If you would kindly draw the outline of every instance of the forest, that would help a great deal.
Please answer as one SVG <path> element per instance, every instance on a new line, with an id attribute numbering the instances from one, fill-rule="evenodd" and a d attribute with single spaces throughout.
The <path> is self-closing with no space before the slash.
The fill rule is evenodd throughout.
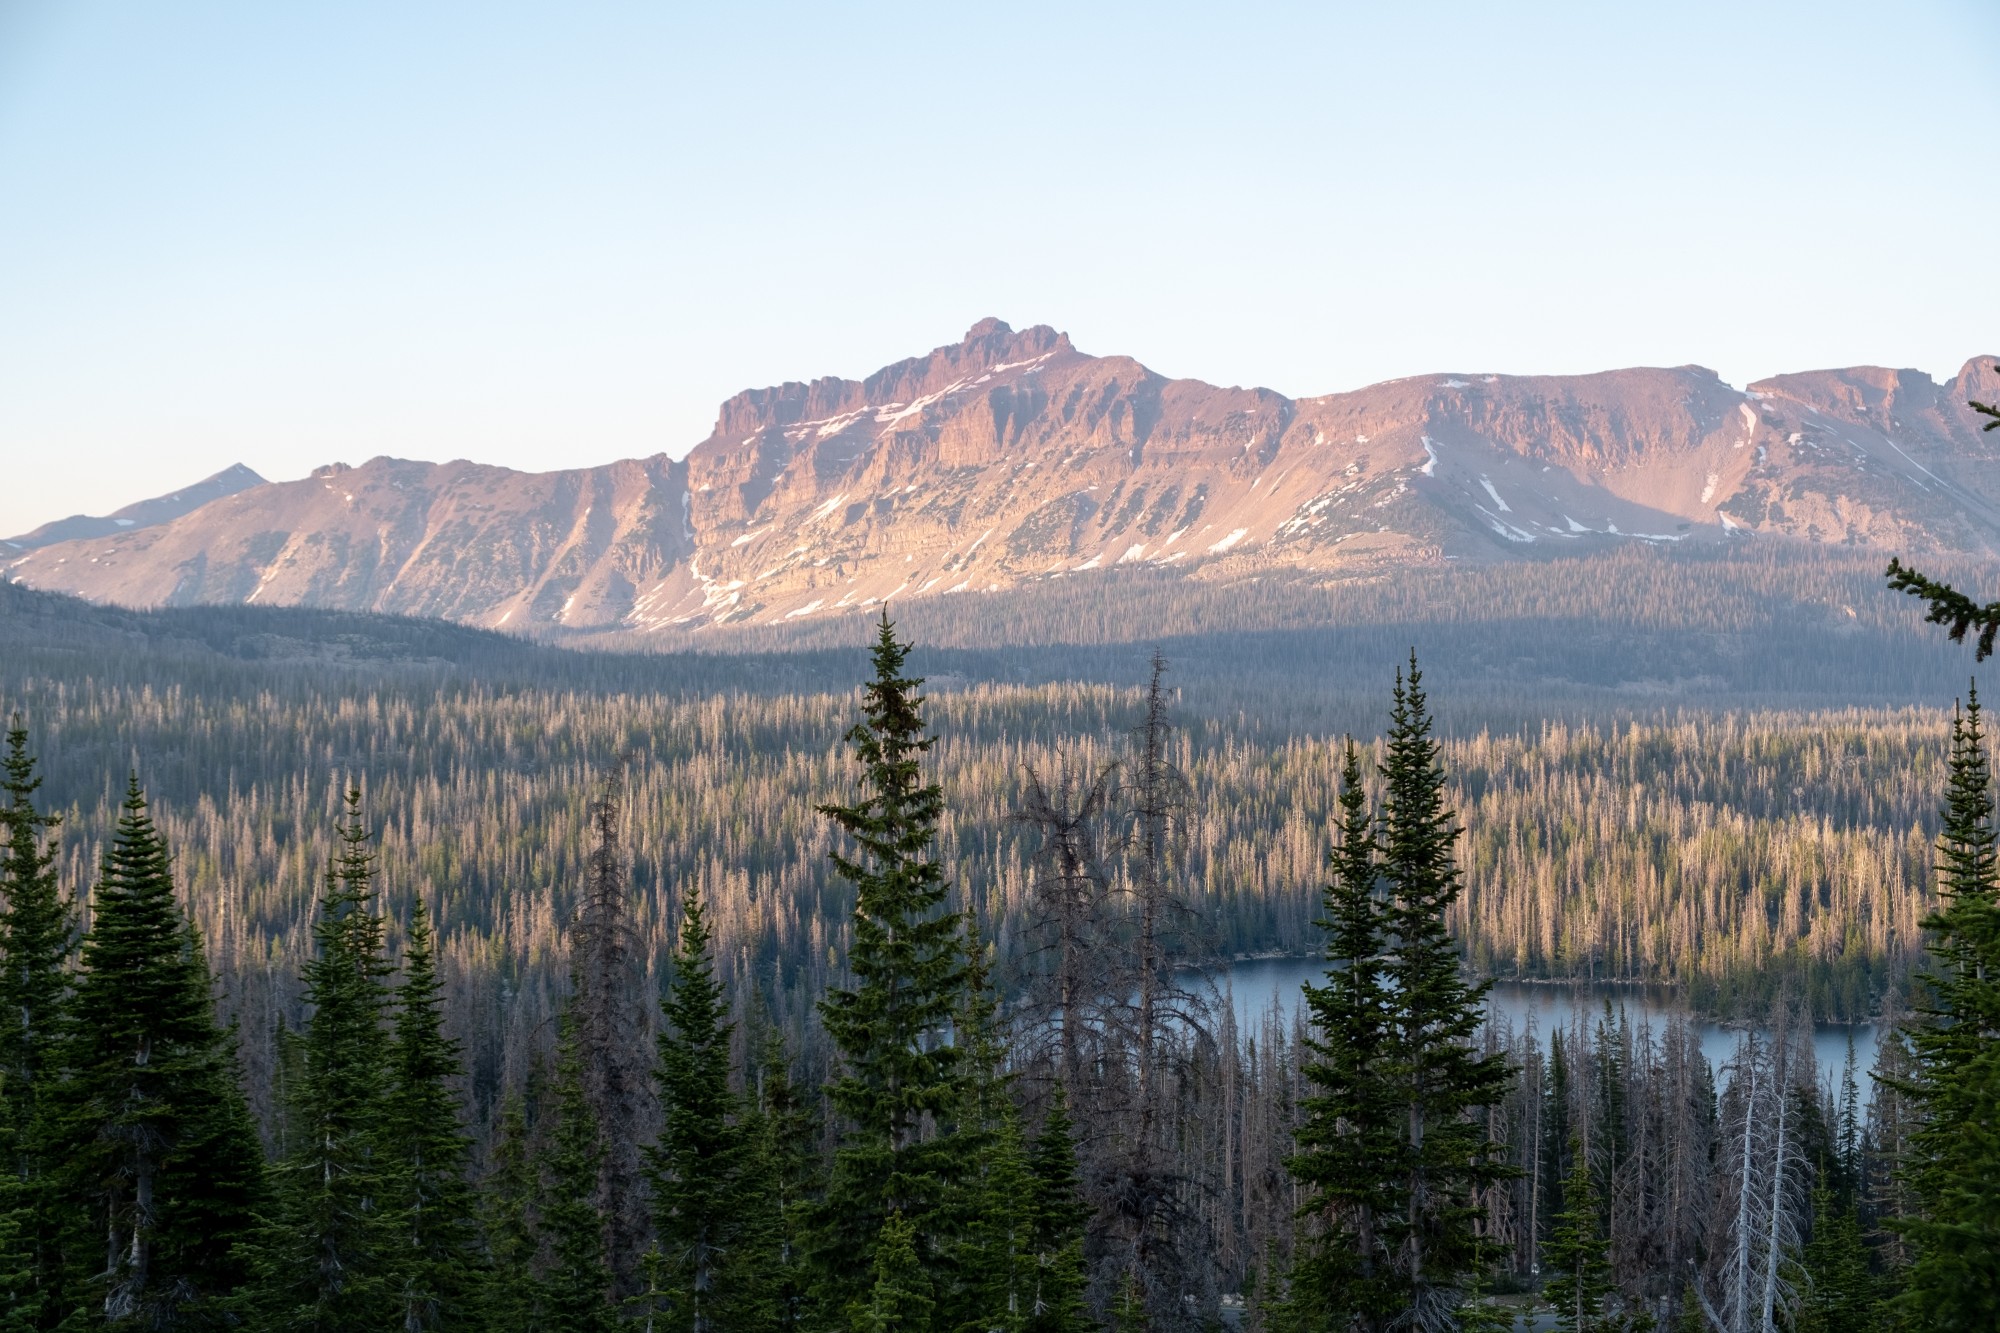
<path id="1" fill-rule="evenodd" d="M 1956 905 L 1991 900 L 1993 813 L 1978 713 L 1794 695 L 1785 709 L 1581 704 L 1524 724 L 1512 688 L 1429 698 L 1415 656 L 1384 656 L 1369 709 L 1348 688 L 1274 716 L 1273 695 L 1157 653 L 1136 683 L 1054 678 L 879 636 L 864 689 L 853 650 L 592 659 L 567 678 L 546 649 L 384 619 L 90 613 L 17 600 L 0 638 L 43 616 L 0 667 L 10 734 L 0 928 L 9 1027 L 0 1101 L 18 1178 L 0 1207 L 0 1286 L 13 1327 L 1061 1329 L 1504 1327 L 1536 1301 L 1574 1328 L 1965 1328 L 1921 1302 L 1938 1289 L 1939 1073 L 1962 1057 L 1924 1006 L 1982 1003 L 1935 980 Z M 1516 1031 L 1481 1006 L 1484 977 L 1668 983 L 1695 1012 L 1750 1025 L 1732 1060 L 1711 1067 L 1685 1018 L 1649 1024 L 1613 1004 L 1556 1032 Z M 1249 1023 L 1189 981 L 1257 953 L 1325 957 L 1325 984 Z M 1906 1020 L 1871 1070 L 1814 1066 L 1813 1018 Z M 1397 1146 L 1416 1107 L 1432 1119 L 1424 1151 Z M 117 1042 L 162 1043 L 136 1077 Z"/>

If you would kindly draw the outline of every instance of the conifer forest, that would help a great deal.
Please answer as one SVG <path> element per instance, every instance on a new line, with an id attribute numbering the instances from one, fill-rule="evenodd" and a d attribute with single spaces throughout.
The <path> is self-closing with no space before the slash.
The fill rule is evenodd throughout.
<path id="1" fill-rule="evenodd" d="M 1656 705 L 1583 682 L 1538 694 L 1440 637 L 1389 617 L 1344 649 L 1214 671 L 1214 636 L 1128 651 L 997 650 L 944 623 L 874 621 L 867 641 L 685 654 L 579 654 L 410 622 L 298 612 L 85 613 L 0 585 L 0 1153 L 0 1328 L 1007 1333 L 1504 1329 L 1782 1331 L 2000 1327 L 2000 905 L 1991 732 L 1949 586 L 1925 583 L 1941 629 L 1896 651 L 1956 674 L 1958 697 L 1903 697 L 1899 666 L 1836 698 L 1806 664 L 1754 706 Z M 1226 998 L 1231 962 L 1264 955 L 1321 959 L 1318 981 L 1257 1013 Z M 1543 984 L 1577 1001 L 1546 1029 L 1488 1004 L 1490 980 Z M 1826 1062 L 1814 1025 L 1875 1024 L 1873 1057 Z M 1704 1049 L 1701 1020 L 1734 1025 L 1727 1054 Z"/>

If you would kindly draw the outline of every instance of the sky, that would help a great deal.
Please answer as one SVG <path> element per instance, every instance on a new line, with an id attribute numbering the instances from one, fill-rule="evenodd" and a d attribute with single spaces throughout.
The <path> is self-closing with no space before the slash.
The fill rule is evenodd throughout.
<path id="1" fill-rule="evenodd" d="M 382 454 L 543 470 L 688 449 L 708 434 L 720 401 L 745 387 L 871 370 L 957 339 L 982 316 L 1066 329 L 1083 351 L 1134 356 L 1162 373 L 1313 396 L 1418 372 L 1574 373 L 1628 365 L 1707 364 L 1735 384 L 1790 370 L 1872 362 L 1950 375 L 1971 355 L 2000 352 L 2000 311 L 1991 280 L 2000 194 L 2000 6 L 1988 0 L 1479 3 L 844 5 L 634 3 L 0 0 L 0 535 L 165 492 L 241 461 L 275 481 Z"/>

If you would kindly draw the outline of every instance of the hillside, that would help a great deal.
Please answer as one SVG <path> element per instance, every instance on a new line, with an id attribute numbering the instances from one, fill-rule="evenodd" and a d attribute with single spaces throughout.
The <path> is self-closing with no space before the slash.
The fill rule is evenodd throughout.
<path id="1" fill-rule="evenodd" d="M 535 475 L 470 462 L 329 464 L 302 481 L 251 486 L 159 523 L 44 544 L 6 561 L 8 579 L 119 605 L 282 604 L 420 615 L 531 634 L 678 634 L 715 625 L 798 624 L 880 604 L 1004 590 L 1134 566 L 1210 583 L 1278 573 L 1322 581 L 1398 569 L 1485 565 L 1653 546 L 1712 547 L 1751 539 L 1976 558 L 2000 553 L 2000 441 L 1980 434 L 1965 400 L 2000 398 L 2000 372 L 1980 357 L 1943 386 L 1916 372 L 1861 368 L 1779 376 L 1737 391 L 1699 367 L 1621 370 L 1576 377 L 1429 375 L 1313 399 L 1164 378 L 1129 358 L 1088 356 L 1046 325 L 1020 331 L 986 319 L 959 341 L 859 380 L 825 379 L 742 393 L 722 405 L 715 430 L 680 462 L 666 455 Z"/>

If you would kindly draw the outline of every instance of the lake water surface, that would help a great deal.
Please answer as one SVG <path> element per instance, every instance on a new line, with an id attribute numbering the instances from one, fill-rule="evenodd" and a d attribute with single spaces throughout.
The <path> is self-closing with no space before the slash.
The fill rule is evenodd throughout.
<path id="1" fill-rule="evenodd" d="M 1590 1022 L 1601 1016 L 1605 1002 L 1625 1009 L 1635 1026 L 1647 1018 L 1658 1032 L 1668 1015 L 1688 1012 L 1666 988 L 1627 984 L 1554 983 L 1503 981 L 1494 983 L 1487 996 L 1489 1013 L 1508 1021 L 1517 1035 L 1527 1032 L 1529 1021 L 1545 1049 L 1550 1032 L 1567 1029 L 1579 1008 Z M 1302 1002 L 1302 984 L 1323 978 L 1325 962 L 1314 958 L 1282 957 L 1245 959 L 1205 974 L 1186 974 L 1181 983 L 1199 991 L 1203 984 L 1211 985 L 1218 1000 L 1225 991 L 1232 997 L 1239 1027 L 1252 1031 L 1274 1004 L 1288 1020 Z M 1867 1071 L 1873 1067 L 1879 1035 L 1879 1024 L 1816 1023 L 1813 1044 L 1821 1080 L 1839 1079 L 1851 1039 L 1865 1096 Z M 1733 1056 L 1746 1028 L 1695 1019 L 1703 1049 L 1714 1071 Z"/>

